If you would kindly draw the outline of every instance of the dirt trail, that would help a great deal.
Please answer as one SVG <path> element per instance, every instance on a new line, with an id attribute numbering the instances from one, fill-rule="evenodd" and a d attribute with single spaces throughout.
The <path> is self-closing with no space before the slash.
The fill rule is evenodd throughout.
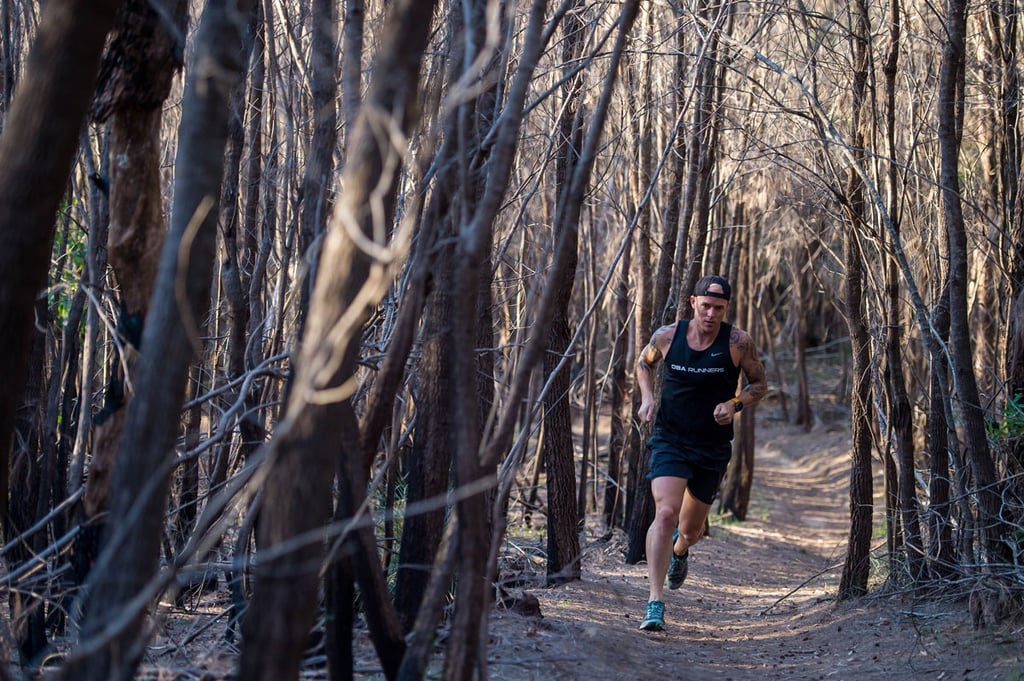
<path id="1" fill-rule="evenodd" d="M 964 613 L 965 603 L 916 602 L 904 596 L 871 596 L 854 603 L 838 604 L 834 601 L 846 539 L 849 433 L 843 430 L 830 431 L 822 426 L 810 434 L 771 422 L 759 427 L 755 480 L 749 520 L 742 523 L 713 519 L 711 536 L 692 550 L 688 582 L 678 591 L 666 591 L 666 632 L 652 633 L 638 631 L 647 592 L 645 565 L 627 566 L 622 559 L 624 544 L 621 534 L 604 544 L 595 539 L 586 545 L 582 581 L 554 588 L 529 590 L 540 599 L 541 619 L 501 611 L 493 616 L 490 677 L 510 681 L 533 679 L 1017 679 L 1024 678 L 1024 650 L 1020 630 L 974 631 Z"/>
<path id="2" fill-rule="evenodd" d="M 878 679 L 901 681 L 924 679 L 1019 681 L 1024 678 L 1024 631 L 1019 624 L 982 632 L 972 628 L 964 601 L 909 598 L 905 595 L 884 595 L 876 583 L 869 597 L 837 605 L 835 598 L 846 542 L 849 435 L 847 428 L 819 425 L 810 434 L 766 417 L 759 417 L 754 485 L 748 521 L 740 523 L 713 516 L 711 536 L 693 548 L 688 579 L 679 591 L 665 591 L 667 630 L 655 633 L 638 631 L 647 595 L 646 566 L 624 564 L 625 541 L 621 531 L 602 543 L 598 521 L 590 523 L 582 560 L 583 580 L 552 588 L 532 587 L 526 590 L 540 601 L 540 618 L 498 609 L 491 613 L 489 674 L 492 681 L 621 681 L 786 679 L 855 681 Z M 204 609 L 168 619 L 165 640 L 154 642 L 149 670 L 162 673 L 139 678 L 201 678 L 197 674 L 162 676 L 169 667 L 208 670 L 210 678 L 229 678 L 236 652 L 225 646 L 216 624 L 227 606 L 227 594 L 220 594 Z M 508 555 L 519 559 L 521 575 L 543 584 L 543 527 L 508 536 Z M 384 677 L 364 627 L 358 627 L 355 645 L 357 679 L 378 681 Z M 302 679 L 324 679 L 326 671 L 313 665 L 303 672 Z M 444 634 L 442 630 L 432 666 L 442 665 Z M 439 678 L 434 668 L 426 678 Z"/>

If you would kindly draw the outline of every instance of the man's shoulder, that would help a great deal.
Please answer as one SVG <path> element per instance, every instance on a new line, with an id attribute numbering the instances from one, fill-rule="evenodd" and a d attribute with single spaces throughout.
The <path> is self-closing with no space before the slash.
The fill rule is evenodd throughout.
<path id="1" fill-rule="evenodd" d="M 748 341 L 750 340 L 750 335 L 743 329 L 735 325 L 730 325 L 729 334 L 730 340 L 730 344 L 736 344 Z"/>
<path id="2" fill-rule="evenodd" d="M 657 329 L 654 334 L 654 339 L 657 344 L 671 344 L 672 341 L 678 329 L 679 321 L 665 325 Z"/>
<path id="3" fill-rule="evenodd" d="M 732 326 L 730 333 L 729 344 L 731 349 L 735 352 L 740 353 L 740 357 L 749 356 L 756 356 L 756 349 L 754 346 L 753 340 L 750 334 L 744 330 L 736 326 Z"/>

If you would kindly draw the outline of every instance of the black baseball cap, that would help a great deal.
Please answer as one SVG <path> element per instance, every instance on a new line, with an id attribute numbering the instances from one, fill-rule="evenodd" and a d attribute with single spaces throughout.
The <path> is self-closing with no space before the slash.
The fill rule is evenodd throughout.
<path id="1" fill-rule="evenodd" d="M 704 296 L 720 298 L 729 301 L 731 298 L 731 286 L 726 278 L 716 275 L 710 275 L 700 278 L 697 282 L 693 291 L 693 296 Z"/>

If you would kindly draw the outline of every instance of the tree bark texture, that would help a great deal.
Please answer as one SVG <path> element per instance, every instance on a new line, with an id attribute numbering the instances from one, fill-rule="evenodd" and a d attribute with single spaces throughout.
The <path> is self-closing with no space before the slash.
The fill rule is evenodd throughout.
<path id="1" fill-rule="evenodd" d="M 864 286 L 864 263 L 860 237 L 866 210 L 862 177 L 850 169 L 846 191 L 848 199 L 844 245 L 845 314 L 851 340 L 853 379 L 851 398 L 851 423 L 853 443 L 850 477 L 850 526 L 846 556 L 840 581 L 839 598 L 846 599 L 866 594 L 870 565 L 870 546 L 873 510 L 872 451 L 872 421 L 870 335 L 865 317 Z M 858 0 L 851 7 L 853 29 L 850 37 L 854 52 L 852 139 L 855 152 L 862 160 L 863 123 L 867 107 L 868 36 L 869 32 L 867 8 L 864 0 Z"/>
<path id="2" fill-rule="evenodd" d="M 720 509 L 732 512 L 734 518 L 741 521 L 746 520 L 749 508 L 754 473 L 756 442 L 756 422 L 757 410 L 755 405 L 748 410 L 744 410 L 738 418 L 738 428 L 734 444 L 732 458 L 721 491 Z M 754 255 L 757 251 L 759 229 L 756 224 L 747 228 L 742 236 L 741 259 L 742 265 L 736 278 L 736 290 L 745 292 L 747 297 L 743 307 L 745 317 L 742 321 L 742 328 L 748 331 L 754 344 L 758 345 L 759 335 L 756 323 L 758 306 L 756 300 L 750 297 L 756 289 L 754 282 Z"/>
<path id="3" fill-rule="evenodd" d="M 1000 516 L 1001 497 L 996 481 L 996 470 L 988 443 L 980 394 L 974 369 L 971 328 L 968 317 L 968 243 L 962 208 L 959 174 L 959 159 L 964 101 L 964 64 L 966 45 L 967 3 L 963 0 L 946 0 L 946 38 L 940 70 L 938 100 L 939 141 L 941 165 L 940 179 L 949 263 L 950 353 L 957 392 L 954 403 L 963 425 L 963 438 L 978 500 L 978 523 L 984 556 L 990 562 L 1004 562 L 1009 559 L 1008 548 L 1004 542 L 1006 530 Z"/>
<path id="4" fill-rule="evenodd" d="M 427 290 L 425 311 L 411 297 L 401 313 L 422 312 L 421 349 L 417 384 L 414 389 L 417 396 L 417 432 L 423 435 L 414 439 L 405 465 L 407 505 L 443 497 L 448 489 L 453 458 L 453 424 L 460 410 L 453 410 L 451 394 L 454 388 L 448 377 L 453 375 L 454 362 L 449 349 L 453 307 L 455 248 L 460 219 L 466 208 L 460 200 L 460 185 L 465 179 L 460 161 L 468 162 L 468 154 L 475 154 L 479 139 L 467 141 L 475 147 L 468 150 L 458 142 L 463 107 L 459 107 L 444 120 L 444 136 L 449 142 L 440 151 L 439 171 L 421 225 L 421 237 L 412 262 L 420 286 Z M 411 630 L 430 579 L 430 571 L 443 535 L 447 509 L 440 502 L 437 507 L 404 517 L 394 598 L 404 629 Z M 453 41 L 447 46 L 449 62 L 448 80 L 456 83 L 463 75 L 466 49 L 462 42 L 468 41 L 461 3 L 456 3 L 447 19 Z"/>
<path id="5" fill-rule="evenodd" d="M 319 269 L 285 421 L 271 446 L 260 547 L 266 554 L 256 573 L 256 588 L 245 624 L 240 673 L 245 679 L 283 681 L 296 678 L 315 610 L 318 587 L 318 568 L 324 554 L 321 542 L 309 542 L 288 550 L 283 549 L 292 539 L 325 524 L 335 457 L 341 455 L 342 495 L 353 495 L 366 474 L 361 467 L 358 428 L 346 383 L 356 370 L 361 327 L 386 288 L 387 267 L 352 240 L 359 237 L 373 241 L 382 224 L 390 224 L 404 149 L 391 146 L 387 130 L 406 139 L 415 124 L 420 65 L 433 22 L 434 2 L 400 0 L 390 6 L 379 52 L 374 62 L 369 92 L 349 144 L 349 156 L 342 179 L 344 190 L 330 222 L 321 259 L 333 266 Z M 402 637 L 395 612 L 367 610 L 372 633 L 388 678 L 393 678 L 400 664 Z M 361 560 L 383 578 L 375 548 L 367 556 L 365 544 Z M 380 192 L 383 215 L 371 210 L 371 194 Z M 364 589 L 374 586 L 369 578 L 359 580 Z M 385 594 L 376 593 L 374 603 L 383 604 Z M 283 610 L 292 613 L 286 621 L 278 616 Z"/>
<path id="6" fill-rule="evenodd" d="M 0 143 L 0 269 L 5 273 L 0 281 L 0 328 L 6 329 L 0 341 L 0 375 L 5 383 L 0 393 L 0 527 L 6 535 L 9 481 L 9 464 L 7 459 L 15 413 L 22 392 L 32 329 L 34 300 L 45 285 L 56 223 L 55 218 L 79 140 L 79 133 L 91 98 L 106 34 L 114 26 L 118 0 L 50 0 L 44 11 L 19 89 L 7 113 Z"/>
<path id="7" fill-rule="evenodd" d="M 576 580 L 580 578 L 578 517 L 575 497 L 576 489 L 575 451 L 570 400 L 570 362 L 562 362 L 563 354 L 574 355 L 568 317 L 578 258 L 578 224 L 556 221 L 553 240 L 569 239 L 564 246 L 570 256 L 560 280 L 552 282 L 558 291 L 544 364 L 544 375 L 550 386 L 544 400 L 544 427 L 543 454 L 547 475 L 547 579 L 549 584 L 558 584 Z M 583 103 L 584 83 L 582 74 L 576 73 L 565 81 L 555 154 L 556 162 L 555 184 L 558 204 L 556 214 L 566 214 L 569 210 L 568 203 L 582 201 L 582 196 L 570 195 L 570 180 L 580 160 L 584 115 Z M 563 22 L 563 62 L 568 65 L 574 64 L 583 54 L 587 30 L 579 14 L 583 4 L 577 1 Z"/>
<path id="8" fill-rule="evenodd" d="M 123 521 L 109 525 L 103 551 L 89 580 L 81 644 L 62 670 L 66 678 L 80 680 L 131 679 L 143 653 L 149 631 L 142 624 L 146 606 L 162 589 L 156 578 L 164 513 L 174 460 L 174 446 L 190 361 L 199 348 L 198 329 L 208 310 L 215 249 L 217 207 L 220 195 L 230 93 L 241 73 L 244 61 L 242 51 L 250 5 L 228 2 L 207 4 L 197 38 L 196 59 L 189 73 L 182 118 L 177 163 L 178 170 L 170 228 L 164 247 L 152 303 L 143 334 L 143 353 L 138 360 L 136 384 L 143 398 L 131 401 L 114 471 L 111 501 L 112 516 Z"/>
<path id="9" fill-rule="evenodd" d="M 929 462 L 929 503 L 927 514 L 929 567 L 933 575 L 950 577 L 954 573 L 955 548 L 952 536 L 953 528 L 953 514 L 951 473 L 950 460 L 958 457 L 951 456 L 951 448 L 960 449 L 949 420 L 948 364 L 936 353 L 933 358 L 929 379 L 928 403 L 929 409 L 927 426 Z M 937 302 L 932 311 L 933 323 L 940 341 L 947 342 L 949 320 L 948 297 L 944 284 L 936 296 Z"/>
<path id="10" fill-rule="evenodd" d="M 129 0 L 125 5 L 102 62 L 91 112 L 94 122 L 110 121 L 109 227 L 107 253 L 120 289 L 118 331 L 124 344 L 126 376 L 119 368 L 109 378 L 102 421 L 97 421 L 84 506 L 87 521 L 99 524 L 98 515 L 109 509 L 110 486 L 126 415 L 123 410 L 133 395 L 125 388 L 132 383 L 132 373 L 141 342 L 143 325 L 156 280 L 166 230 L 161 179 L 161 132 L 162 108 L 184 56 L 184 38 L 187 3 L 181 0 L 169 3 L 165 17 L 143 0 Z M 82 545 L 85 552 L 99 549 Z"/>

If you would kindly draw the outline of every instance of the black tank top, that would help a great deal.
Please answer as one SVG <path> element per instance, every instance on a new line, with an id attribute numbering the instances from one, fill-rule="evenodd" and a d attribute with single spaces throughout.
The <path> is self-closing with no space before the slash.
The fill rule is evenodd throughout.
<path id="1" fill-rule="evenodd" d="M 736 391 L 740 370 L 733 362 L 730 350 L 731 325 L 722 322 L 718 335 L 707 349 L 698 351 L 690 348 L 686 339 L 689 321 L 683 320 L 678 323 L 674 338 L 666 356 L 661 403 L 655 424 L 661 435 L 682 444 L 701 446 L 721 445 L 730 442 L 733 436 L 733 424 L 719 425 L 712 414 L 715 406 L 732 398 Z"/>

